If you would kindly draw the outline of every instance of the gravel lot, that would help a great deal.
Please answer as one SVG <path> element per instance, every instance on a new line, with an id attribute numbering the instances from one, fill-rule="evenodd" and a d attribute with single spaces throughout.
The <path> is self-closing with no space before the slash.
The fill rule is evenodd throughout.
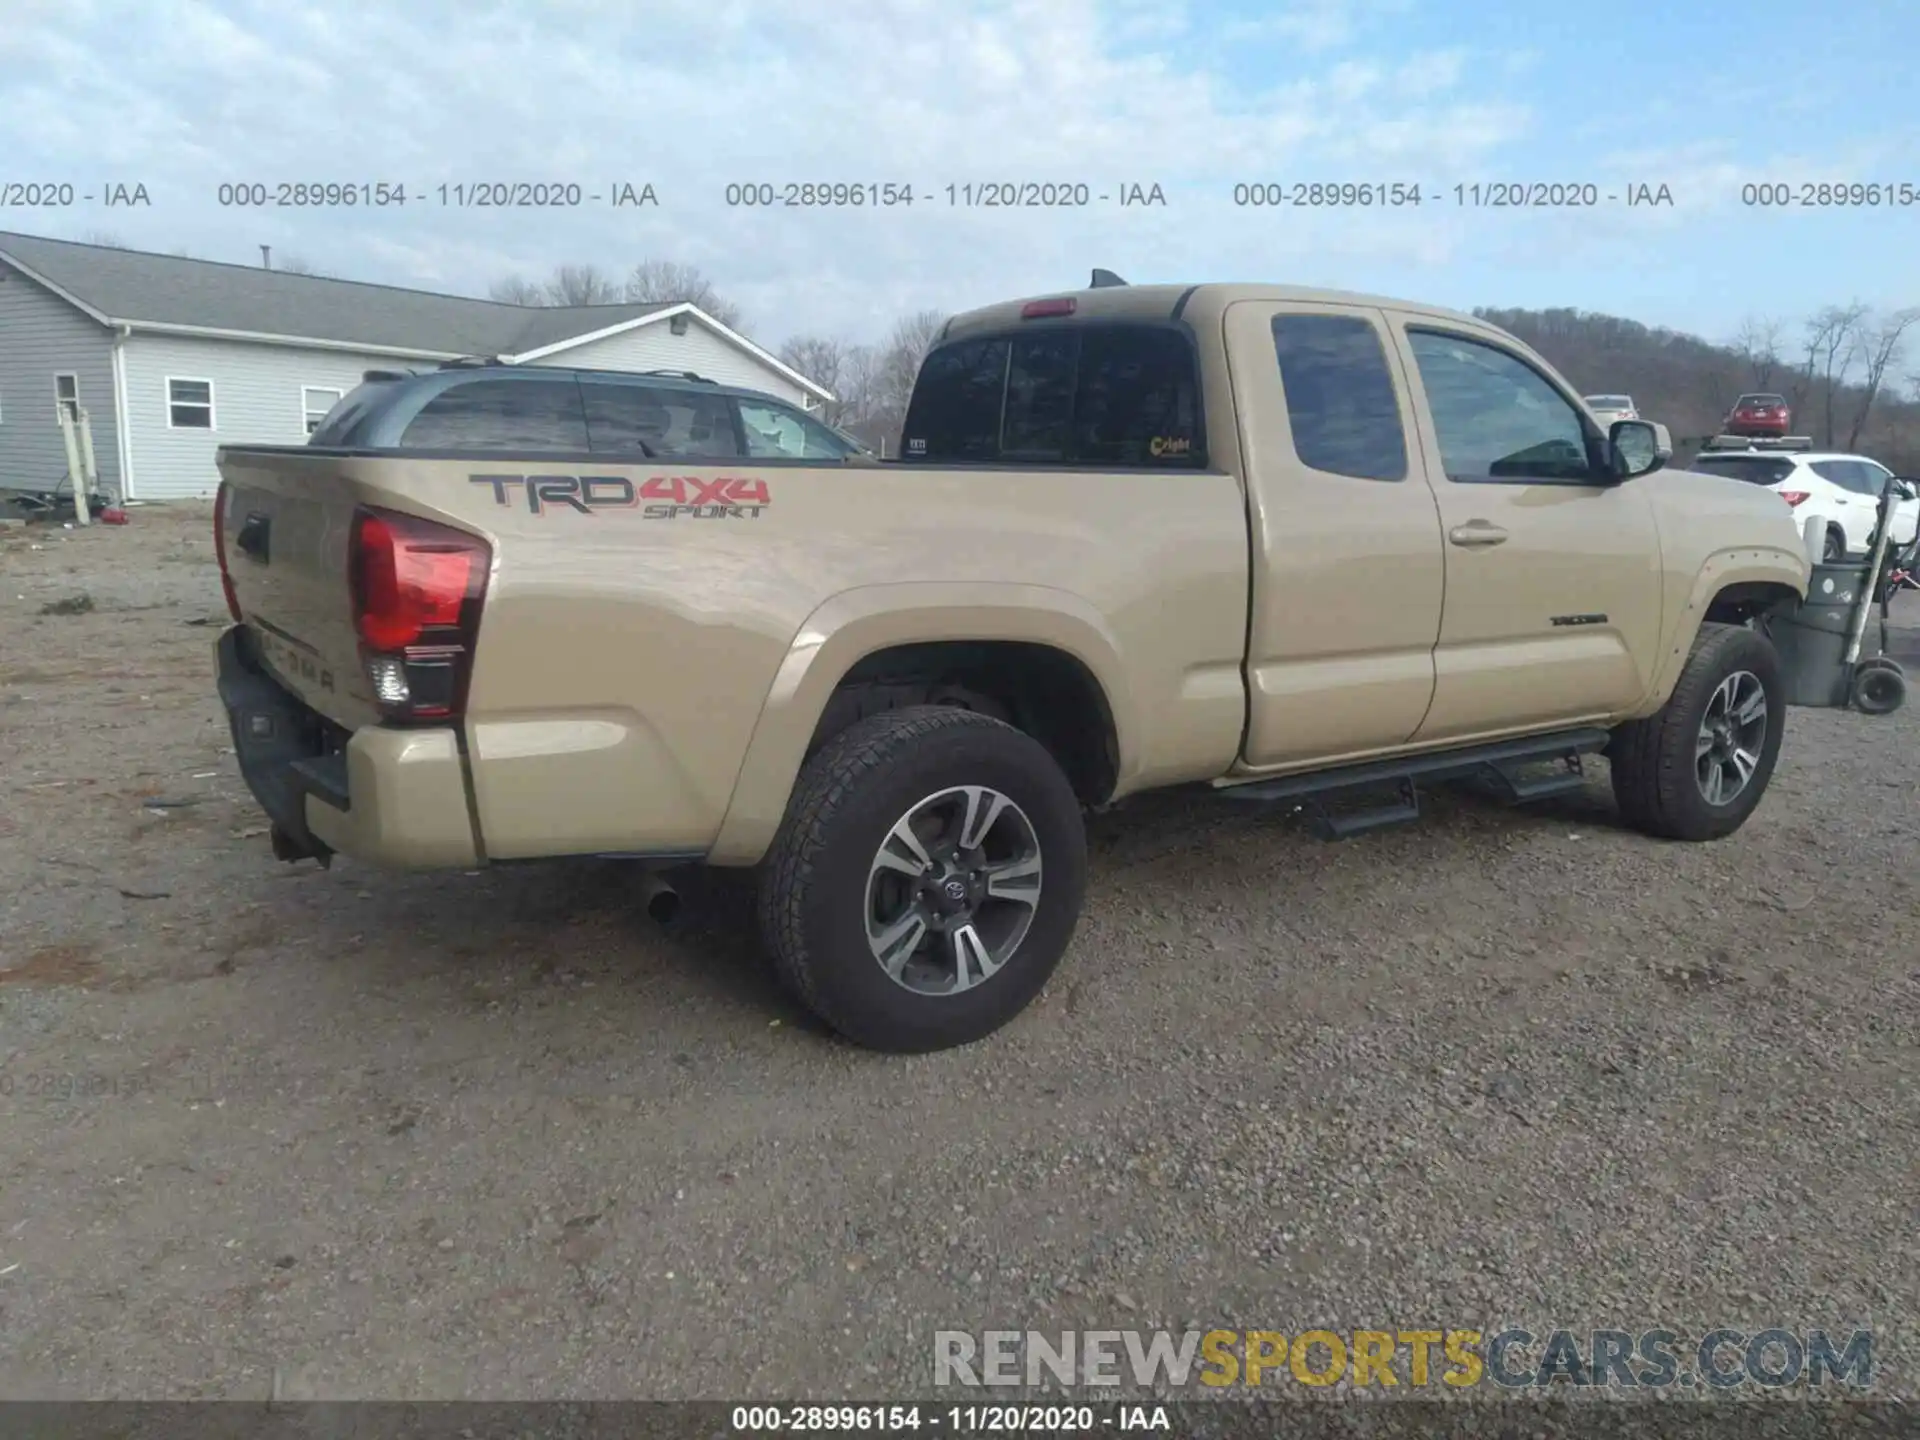
<path id="1" fill-rule="evenodd" d="M 1443 793 L 1424 824 L 1328 847 L 1285 818 L 1154 796 L 1098 819 L 1088 917 L 1050 991 L 1008 1031 L 970 1050 L 911 1060 L 866 1055 L 817 1032 L 777 994 L 757 959 L 739 875 L 689 876 L 682 920 L 661 931 L 631 901 L 631 874 L 613 864 L 414 877 L 276 863 L 232 762 L 211 685 L 211 646 L 224 620 L 204 507 L 145 507 L 128 527 L 0 533 L 0 1393 L 16 1397 L 883 1397 L 929 1390 L 934 1328 L 1450 1326 L 1873 1329 L 1876 1390 L 1920 1395 L 1916 1046 L 1920 705 L 1888 718 L 1796 710 L 1771 796 L 1743 833 L 1715 846 L 1663 846 L 1616 829 L 1605 788 L 1523 812 Z M 91 612 L 42 615 L 43 605 L 86 592 Z"/>

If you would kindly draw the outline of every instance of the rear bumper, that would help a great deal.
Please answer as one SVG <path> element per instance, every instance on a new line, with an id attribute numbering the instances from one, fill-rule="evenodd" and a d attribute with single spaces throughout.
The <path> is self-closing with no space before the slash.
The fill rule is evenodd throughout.
<path id="1" fill-rule="evenodd" d="M 370 726 L 348 736 L 285 689 L 258 663 L 248 628 L 237 624 L 224 633 L 216 646 L 217 688 L 228 717 L 241 776 L 276 830 L 275 848 L 283 857 L 328 859 L 336 852 L 379 866 L 404 869 L 433 869 L 472 866 L 480 861 L 457 731 L 446 727 L 405 729 Z"/>

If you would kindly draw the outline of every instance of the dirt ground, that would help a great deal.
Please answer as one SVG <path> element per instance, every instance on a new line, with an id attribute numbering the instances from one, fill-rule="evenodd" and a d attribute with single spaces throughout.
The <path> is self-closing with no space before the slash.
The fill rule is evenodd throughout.
<path id="1" fill-rule="evenodd" d="M 929 1390 L 935 1328 L 1570 1328 L 1872 1330 L 1875 1390 L 1920 1394 L 1916 1050 L 1920 705 L 1888 718 L 1795 710 L 1771 796 L 1743 832 L 1715 846 L 1663 846 L 1617 829 L 1601 771 L 1586 796 L 1514 812 L 1466 795 L 1433 795 L 1425 823 L 1330 847 L 1286 817 L 1153 797 L 1097 819 L 1088 915 L 1049 992 L 1007 1032 L 967 1050 L 911 1060 L 864 1054 L 820 1033 L 779 996 L 758 962 L 740 875 L 692 875 L 681 920 L 656 928 L 617 863 L 412 877 L 276 863 L 233 764 L 211 683 L 211 647 L 224 619 L 204 507 L 137 508 L 129 527 L 0 532 L 0 1393 L 8 1396 L 878 1398 Z M 90 611 L 41 613 L 85 593 Z"/>

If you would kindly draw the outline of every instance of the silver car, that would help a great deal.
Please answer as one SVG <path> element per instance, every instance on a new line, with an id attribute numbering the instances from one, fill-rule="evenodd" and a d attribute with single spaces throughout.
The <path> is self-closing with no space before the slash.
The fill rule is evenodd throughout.
<path id="1" fill-rule="evenodd" d="M 1620 394 L 1603 394 L 1582 397 L 1604 428 L 1619 420 L 1636 420 L 1640 418 L 1631 396 Z"/>

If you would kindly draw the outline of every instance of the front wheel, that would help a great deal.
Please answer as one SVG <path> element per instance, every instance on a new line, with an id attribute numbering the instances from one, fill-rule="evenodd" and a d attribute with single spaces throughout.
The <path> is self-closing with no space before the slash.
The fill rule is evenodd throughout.
<path id="1" fill-rule="evenodd" d="M 1075 929 L 1085 885 L 1085 839 L 1078 799 L 1056 762 L 1040 743 L 1007 723 L 958 707 L 916 706 L 872 715 L 836 735 L 806 764 L 763 867 L 760 897 L 761 930 L 781 978 L 802 1002 L 845 1037 L 873 1049 L 913 1054 L 969 1043 L 1005 1025 L 1031 1002 L 1052 974 Z"/>
<path id="2" fill-rule="evenodd" d="M 1744 626 L 1704 625 L 1668 702 L 1655 715 L 1620 726 L 1609 748 L 1613 790 L 1623 818 L 1637 830 L 1664 838 L 1698 841 L 1720 838 L 1738 829 L 1758 805 L 1773 773 L 1784 732 L 1785 702 L 1776 651 L 1764 634 Z"/>

